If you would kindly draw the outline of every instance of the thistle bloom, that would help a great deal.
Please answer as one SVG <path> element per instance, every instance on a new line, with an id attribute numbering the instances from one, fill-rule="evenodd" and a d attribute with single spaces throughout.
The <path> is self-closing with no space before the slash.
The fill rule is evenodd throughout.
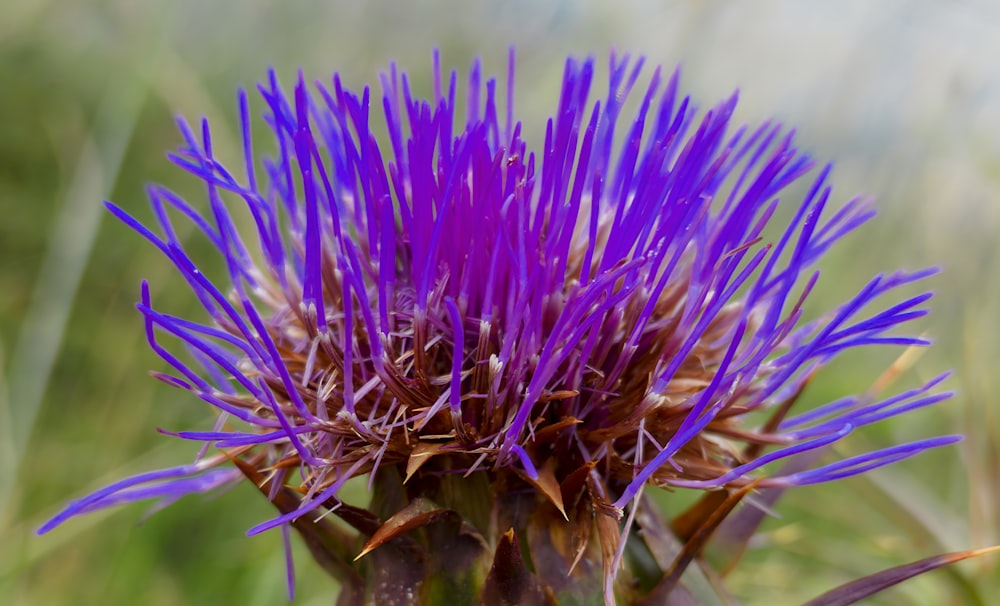
<path id="1" fill-rule="evenodd" d="M 373 110 L 369 88 L 354 94 L 337 78 L 309 87 L 300 74 L 291 96 L 283 92 L 273 71 L 259 88 L 272 150 L 263 160 L 255 152 L 248 95 L 238 95 L 245 165 L 232 173 L 216 159 L 207 121 L 197 134 L 180 121 L 184 144 L 171 161 L 206 183 L 207 210 L 201 211 L 162 186 L 149 189 L 156 230 L 108 203 L 109 211 L 155 246 L 175 265 L 208 314 L 203 324 L 154 309 L 146 283 L 139 304 L 150 345 L 173 370 L 157 378 L 194 394 L 219 412 L 215 428 L 170 434 L 217 448 L 188 465 L 133 477 L 75 501 L 42 528 L 45 532 L 71 517 L 118 503 L 154 497 L 169 501 L 249 477 L 264 489 L 281 514 L 250 529 L 249 534 L 315 521 L 330 510 L 356 527 L 374 556 L 411 528 L 431 525 L 434 512 L 458 512 L 477 553 L 488 554 L 477 578 L 495 578 L 497 568 L 529 554 L 541 595 L 590 590 L 588 574 L 608 601 L 631 590 L 615 580 L 644 487 L 651 485 L 706 489 L 805 485 L 858 474 L 958 439 L 935 437 L 785 474 L 769 464 L 828 446 L 866 425 L 948 398 L 934 389 L 943 377 L 883 400 L 855 394 L 789 418 L 788 411 L 817 369 L 850 348 L 923 345 L 895 328 L 922 315 L 930 292 L 881 304 L 887 293 L 933 274 L 933 270 L 879 275 L 824 316 L 806 318 L 802 304 L 820 277 L 816 264 L 830 247 L 875 214 L 863 198 L 830 209 L 829 166 L 817 169 L 780 124 L 732 128 L 735 95 L 702 114 L 678 90 L 678 76 L 654 72 L 630 120 L 619 120 L 644 63 L 612 56 L 604 98 L 590 101 L 595 62 L 567 60 L 556 115 L 547 122 L 542 150 L 530 152 L 512 112 L 513 58 L 503 104 L 494 79 L 483 82 L 478 62 L 470 72 L 460 111 L 458 75 L 443 80 L 436 56 L 432 98 L 422 101 L 395 67 L 382 77 L 382 106 Z M 191 222 L 216 248 L 229 274 L 226 284 L 212 283 L 185 249 L 173 224 L 177 219 Z M 344 482 L 367 473 L 375 497 L 370 512 L 340 501 Z M 804 179 L 804 197 L 786 191 Z M 773 218 L 783 204 L 788 223 Z M 422 576 L 409 587 L 426 591 Z"/>

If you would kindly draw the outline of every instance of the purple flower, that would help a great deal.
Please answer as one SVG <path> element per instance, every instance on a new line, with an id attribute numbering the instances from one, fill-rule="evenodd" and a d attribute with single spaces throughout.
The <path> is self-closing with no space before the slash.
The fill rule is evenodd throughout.
<path id="1" fill-rule="evenodd" d="M 219 412 L 219 422 L 209 431 L 170 434 L 212 445 L 223 452 L 191 465 L 133 477 L 74 502 L 41 528 L 44 533 L 75 515 L 130 500 L 206 491 L 243 477 L 227 463 L 234 458 L 272 477 L 270 498 L 284 485 L 301 495 L 296 507 L 249 530 L 251 535 L 339 506 L 338 492 L 349 478 L 396 466 L 404 476 L 484 476 L 490 486 L 528 485 L 564 514 L 574 506 L 617 520 L 647 485 L 701 488 L 804 485 L 857 474 L 957 440 L 951 436 L 926 439 L 783 475 L 766 465 L 843 440 L 856 428 L 941 401 L 950 395 L 934 390 L 944 377 L 881 401 L 857 394 L 787 419 L 787 411 L 819 367 L 853 347 L 925 345 L 895 328 L 925 314 L 930 292 L 885 303 L 897 288 L 930 276 L 933 270 L 878 275 L 826 315 L 806 317 L 802 304 L 821 276 L 815 265 L 832 245 L 874 215 L 865 199 L 832 205 L 828 174 L 794 146 L 793 133 L 775 123 L 733 128 L 735 95 L 701 114 L 678 90 L 678 77 L 655 70 L 633 116 L 619 120 L 644 62 L 611 56 L 607 89 L 591 101 L 594 61 L 567 60 L 556 115 L 546 123 L 543 148 L 530 152 L 512 112 L 513 58 L 503 104 L 495 79 L 483 82 L 478 62 L 461 88 L 454 72 L 443 81 L 436 56 L 432 98 L 421 100 L 395 66 L 382 78 L 383 100 L 373 109 L 370 91 L 350 92 L 338 78 L 308 86 L 301 74 L 291 96 L 283 92 L 273 71 L 259 88 L 271 152 L 255 152 L 248 95 L 238 95 L 244 147 L 243 167 L 232 173 L 215 157 L 207 121 L 197 134 L 181 120 L 184 145 L 170 160 L 205 183 L 208 208 L 197 208 L 160 185 L 148 189 L 157 229 L 149 228 L 111 203 L 109 211 L 159 249 L 175 265 L 208 314 L 196 322 L 154 309 L 145 283 L 139 304 L 150 345 L 173 370 L 157 378 L 196 395 Z M 226 284 L 210 282 L 175 234 L 174 221 L 189 221 L 215 246 L 229 272 Z M 788 194 L 789 186 L 805 179 L 805 196 Z M 779 225 L 774 213 L 783 205 L 791 219 Z"/>

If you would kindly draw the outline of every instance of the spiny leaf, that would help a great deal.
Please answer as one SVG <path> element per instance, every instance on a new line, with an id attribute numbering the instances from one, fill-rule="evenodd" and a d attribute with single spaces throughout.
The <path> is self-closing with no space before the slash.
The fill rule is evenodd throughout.
<path id="1" fill-rule="evenodd" d="M 545 496 L 548 500 L 559 512 L 565 520 L 569 519 L 564 508 L 563 497 L 559 482 L 555 475 L 555 460 L 550 458 L 546 462 L 538 471 L 538 475 L 537 479 L 533 479 L 526 474 L 517 470 L 521 477 L 539 491 L 539 493 Z"/>
<path id="2" fill-rule="evenodd" d="M 405 482 L 409 481 L 413 474 L 433 456 L 440 453 L 443 448 L 446 444 L 439 442 L 420 442 L 413 448 L 407 461 Z"/>
<path id="3" fill-rule="evenodd" d="M 1000 551 L 1000 545 L 988 548 L 941 554 L 878 572 L 837 587 L 808 602 L 804 606 L 848 606 L 908 579 L 966 559 Z"/>
<path id="4" fill-rule="evenodd" d="M 481 602 L 482 606 L 548 606 L 555 603 L 544 592 L 537 578 L 528 570 L 523 559 L 514 530 L 511 528 L 502 535 L 496 549 L 492 565 L 482 590 Z"/>
<path id="5" fill-rule="evenodd" d="M 370 538 L 356 557 L 356 561 L 383 544 L 403 535 L 410 531 L 428 524 L 443 517 L 454 517 L 456 523 L 460 522 L 460 515 L 453 510 L 441 508 L 431 501 L 422 497 L 418 497 L 383 523 Z"/>
<path id="6" fill-rule="evenodd" d="M 582 423 L 582 421 L 573 417 L 564 417 L 558 421 L 537 430 L 535 436 L 535 442 L 539 444 L 547 444 L 553 442 L 564 429 Z M 578 394 L 575 392 L 556 392 L 560 394 L 569 394 L 564 397 L 571 397 Z M 552 399 L 558 399 L 553 397 Z"/>
<path id="7" fill-rule="evenodd" d="M 586 502 L 580 501 L 575 507 L 574 522 L 572 525 L 572 534 L 573 548 L 575 554 L 569 570 L 573 571 L 580 562 L 586 551 L 593 531 L 592 517 L 592 510 Z"/>
<path id="8" fill-rule="evenodd" d="M 596 466 L 596 462 L 590 461 L 569 474 L 562 482 L 560 486 L 563 502 L 573 508 L 584 492 L 586 479 L 589 475 L 591 470 Z"/>
<path id="9" fill-rule="evenodd" d="M 620 514 L 615 510 L 607 496 L 607 491 L 605 486 L 595 478 L 594 474 L 589 474 L 586 480 L 586 485 L 595 509 L 595 516 L 594 520 L 597 532 L 598 541 L 601 549 L 604 572 L 604 598 L 606 604 L 614 604 L 613 585 L 615 574 L 613 567 L 615 557 L 622 539 L 619 524 Z"/>
<path id="10" fill-rule="evenodd" d="M 612 565 L 621 540 L 621 535 L 618 520 L 614 517 L 598 511 L 595 517 L 595 523 L 604 566 L 604 574 L 606 583 L 610 583 L 614 577 L 614 572 Z M 606 586 L 606 595 L 610 595 L 610 585 Z"/>

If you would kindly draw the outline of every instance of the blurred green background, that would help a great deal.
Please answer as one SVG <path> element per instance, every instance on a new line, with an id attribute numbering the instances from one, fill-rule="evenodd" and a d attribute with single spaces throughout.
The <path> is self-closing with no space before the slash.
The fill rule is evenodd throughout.
<path id="1" fill-rule="evenodd" d="M 246 539 L 244 530 L 272 514 L 264 499 L 245 486 L 211 498 L 190 497 L 146 519 L 147 507 L 138 504 L 73 520 L 43 538 L 32 532 L 68 500 L 129 474 L 190 461 L 195 447 L 160 435 L 154 429 L 206 428 L 208 407 L 149 378 L 145 371 L 164 367 L 145 347 L 139 315 L 132 308 L 141 278 L 152 281 L 157 306 L 181 314 L 194 305 L 165 260 L 102 210 L 101 199 L 111 199 L 139 217 L 148 217 L 143 184 L 160 181 L 199 201 L 199 189 L 163 158 L 178 142 L 173 116 L 212 119 L 218 155 L 237 162 L 235 89 L 255 84 L 271 64 L 290 82 L 299 66 L 312 78 L 339 71 L 352 86 L 371 81 L 395 58 L 418 79 L 429 71 L 431 49 L 441 47 L 445 67 L 463 69 L 479 54 L 490 73 L 503 73 L 508 45 L 518 46 L 518 114 L 537 130 L 556 102 L 558 79 L 566 53 L 605 55 L 610 47 L 646 55 L 652 64 L 684 65 L 683 87 L 704 107 L 741 87 L 740 119 L 756 122 L 773 116 L 799 127 L 799 143 L 820 159 L 833 159 L 839 200 L 863 191 L 878 197 L 881 215 L 827 259 L 819 295 L 813 310 L 835 305 L 877 271 L 940 264 L 933 314 L 918 326 L 937 342 L 898 380 L 901 388 L 953 367 L 958 397 L 942 405 L 859 433 L 844 443 L 841 454 L 938 433 L 964 432 L 963 444 L 836 485 L 801 488 L 788 495 L 728 582 L 746 604 L 794 604 L 859 575 L 942 551 L 1000 543 L 1000 427 L 996 402 L 1000 323 L 1000 11 L 994 2 L 655 2 L 442 2 L 82 1 L 9 0 L 0 4 L 0 530 L 0 604 L 284 604 L 281 538 L 275 533 Z M 995 604 L 1000 591 L 1000 558 L 992 556 L 929 575 L 871 600 L 879 604 Z M 808 393 L 809 406 L 847 390 L 864 390 L 899 353 L 882 350 L 833 365 Z M 334 587 L 300 549 L 298 604 L 331 604 Z"/>

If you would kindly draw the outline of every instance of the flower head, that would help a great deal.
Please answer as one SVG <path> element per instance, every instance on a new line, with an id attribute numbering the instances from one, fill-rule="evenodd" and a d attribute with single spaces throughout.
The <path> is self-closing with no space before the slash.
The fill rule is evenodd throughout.
<path id="1" fill-rule="evenodd" d="M 382 79 L 383 96 L 373 109 L 371 91 L 351 92 L 338 79 L 308 86 L 301 74 L 290 96 L 281 90 L 274 72 L 259 89 L 273 152 L 263 159 L 255 152 L 248 95 L 238 96 L 245 155 L 241 171 L 231 172 L 215 157 L 207 121 L 198 136 L 180 121 L 184 144 L 172 161 L 205 183 L 208 205 L 201 211 L 162 186 L 149 188 L 155 231 L 110 203 L 112 213 L 162 251 L 186 280 L 208 314 L 202 322 L 179 318 L 154 308 L 145 283 L 139 305 L 150 345 L 174 370 L 157 378 L 195 395 L 219 411 L 216 428 L 176 436 L 213 445 L 222 452 L 190 465 L 131 478 L 73 503 L 44 527 L 46 531 L 71 516 L 125 501 L 156 496 L 169 500 L 226 484 L 253 469 L 268 478 L 272 501 L 284 487 L 298 495 L 294 506 L 250 530 L 253 534 L 340 507 L 339 492 L 348 479 L 396 467 L 405 485 L 429 478 L 483 478 L 496 496 L 521 490 L 577 530 L 596 519 L 609 588 L 621 556 L 620 518 L 647 485 L 699 488 L 806 485 L 856 474 L 956 440 L 953 436 L 927 439 L 795 472 L 768 472 L 765 465 L 835 443 L 859 427 L 946 399 L 933 389 L 944 377 L 881 401 L 856 394 L 790 418 L 787 412 L 812 375 L 829 360 L 855 347 L 922 345 L 921 339 L 895 334 L 896 327 L 924 314 L 929 292 L 880 306 L 884 294 L 932 274 L 932 270 L 878 276 L 824 316 L 804 318 L 803 303 L 820 276 L 816 264 L 831 246 L 874 214 L 862 198 L 832 207 L 827 167 L 818 170 L 779 123 L 732 128 L 735 95 L 701 114 L 678 90 L 678 75 L 654 72 L 633 117 L 621 119 L 644 62 L 611 56 L 606 93 L 591 101 L 595 62 L 567 60 L 556 115 L 547 122 L 542 149 L 530 151 L 512 114 L 512 66 L 504 105 L 495 80 L 482 81 L 478 62 L 471 71 L 460 110 L 458 75 L 443 80 L 436 61 L 432 98 L 419 100 L 394 66 Z M 229 274 L 225 285 L 211 282 L 184 248 L 172 224 L 176 219 L 192 222 L 220 253 Z M 589 547 L 585 537 L 566 558 L 569 570 Z M 774 220 L 779 205 L 789 207 L 787 224 Z M 803 196 L 791 196 L 789 186 L 806 179 Z M 494 531 L 518 526 L 513 512 Z"/>

